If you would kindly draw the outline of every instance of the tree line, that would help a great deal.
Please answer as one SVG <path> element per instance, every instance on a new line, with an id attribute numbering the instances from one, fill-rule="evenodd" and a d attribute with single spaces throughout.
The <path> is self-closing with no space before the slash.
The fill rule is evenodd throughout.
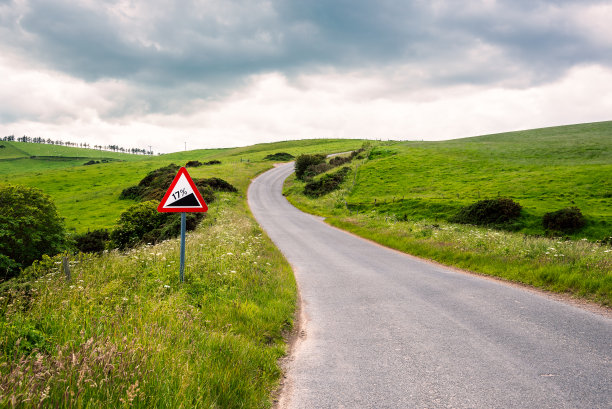
<path id="1" fill-rule="evenodd" d="M 109 151 L 126 153 L 148 155 L 154 155 L 153 151 L 151 150 L 136 148 L 126 148 L 115 145 L 99 145 L 95 144 L 92 146 L 88 143 L 77 143 L 69 141 L 55 140 L 48 138 L 47 139 L 40 137 L 30 137 L 26 135 L 17 138 L 13 135 L 1 137 L 1 141 L 37 143 L 73 147 L 77 147 Z"/>

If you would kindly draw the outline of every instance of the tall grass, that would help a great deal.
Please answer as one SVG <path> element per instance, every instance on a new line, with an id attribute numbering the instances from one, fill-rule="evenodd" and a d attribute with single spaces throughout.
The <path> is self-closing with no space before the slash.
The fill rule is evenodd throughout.
<path id="1" fill-rule="evenodd" d="M 0 407 L 148 407 L 264 408 L 270 406 L 270 393 L 276 386 L 281 373 L 276 361 L 284 353 L 283 332 L 291 327 L 295 301 L 295 284 L 289 267 L 281 255 L 248 215 L 243 200 L 224 194 L 219 206 L 212 209 L 207 221 L 187 237 L 186 283 L 178 283 L 179 240 L 170 240 L 154 246 L 149 245 L 123 253 L 115 251 L 99 256 L 81 255 L 72 261 L 72 280 L 68 283 L 61 272 L 58 258 L 46 259 L 29 272 L 40 277 L 23 286 L 5 291 L 0 300 Z"/>
<path id="2" fill-rule="evenodd" d="M 432 259 L 443 263 L 557 292 L 564 292 L 593 300 L 612 307 L 612 247 L 585 240 L 564 240 L 553 238 L 528 236 L 520 233 L 504 232 L 474 226 L 425 221 L 399 221 L 395 218 L 371 213 L 331 218 L 330 223 L 385 245 L 408 253 Z"/>

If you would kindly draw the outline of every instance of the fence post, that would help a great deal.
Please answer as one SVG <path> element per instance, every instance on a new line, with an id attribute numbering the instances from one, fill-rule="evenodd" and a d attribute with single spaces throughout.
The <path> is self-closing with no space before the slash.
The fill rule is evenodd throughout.
<path id="1" fill-rule="evenodd" d="M 68 257 L 64 256 L 62 259 L 62 265 L 64 273 L 66 276 L 66 280 L 69 281 L 71 280 L 71 276 L 69 264 L 68 259 Z"/>

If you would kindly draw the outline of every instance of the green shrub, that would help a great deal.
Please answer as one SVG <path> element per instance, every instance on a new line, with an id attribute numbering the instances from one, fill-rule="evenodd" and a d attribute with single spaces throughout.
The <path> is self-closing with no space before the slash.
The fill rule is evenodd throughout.
<path id="1" fill-rule="evenodd" d="M 129 187 L 123 190 L 120 195 L 119 199 L 129 199 L 137 201 L 143 201 L 154 200 L 161 201 L 171 184 L 179 169 L 174 163 L 169 165 L 155 170 L 151 172 L 140 181 L 138 185 Z M 237 190 L 234 186 L 222 179 L 214 177 L 212 178 L 202 178 L 193 180 L 206 203 L 211 204 L 215 199 L 214 191 L 237 192 Z"/>
<path id="2" fill-rule="evenodd" d="M 306 170 L 304 176 L 304 180 L 308 180 L 314 177 L 315 176 L 333 169 L 333 166 L 325 162 L 324 162 L 314 165 L 310 165 Z"/>
<path id="3" fill-rule="evenodd" d="M 188 161 L 185 165 L 185 167 L 199 167 L 203 165 L 203 163 L 199 161 L 195 160 L 193 161 Z"/>
<path id="4" fill-rule="evenodd" d="M 544 214 L 543 219 L 543 224 L 544 228 L 551 232 L 573 233 L 586 225 L 586 220 L 578 207 L 570 207 L 570 208 L 566 208 Z"/>
<path id="5" fill-rule="evenodd" d="M 7 185 L 0 188 L 0 279 L 5 280 L 17 275 L 20 269 L 29 265 L 34 261 L 41 258 L 45 254 L 53 255 L 62 251 L 66 245 L 65 233 L 62 219 L 58 214 L 55 206 L 49 197 L 41 191 L 31 187 Z"/>
<path id="6" fill-rule="evenodd" d="M 51 345 L 48 341 L 44 333 L 38 329 L 30 322 L 22 322 L 17 325 L 10 322 L 0 322 L 0 353 L 4 356 L 9 355 L 26 356 L 34 351 L 41 352 L 47 351 Z"/>
<path id="7" fill-rule="evenodd" d="M 292 155 L 288 153 L 284 152 L 278 152 L 276 153 L 267 155 L 264 159 L 265 160 L 275 161 L 286 162 L 293 160 L 295 157 Z"/>
<path id="8" fill-rule="evenodd" d="M 325 161 L 326 156 L 322 154 L 312 154 L 314 155 L 307 154 L 303 154 L 298 156 L 295 162 L 295 172 L 297 180 L 304 180 L 305 177 L 314 175 L 309 174 L 308 169 L 312 167 L 326 162 Z"/>
<path id="9" fill-rule="evenodd" d="M 220 191 L 233 193 L 238 192 L 236 188 L 228 182 L 220 178 L 214 177 L 210 178 L 206 178 L 194 179 L 194 183 L 197 185 L 198 189 L 203 188 L 206 186 L 210 187 L 214 191 Z"/>
<path id="10" fill-rule="evenodd" d="M 502 225 L 518 218 L 521 212 L 521 205 L 508 198 L 498 198 L 494 199 L 486 199 L 464 207 L 450 220 L 453 222 L 458 223 L 480 225 Z"/>
<path id="11" fill-rule="evenodd" d="M 306 184 L 304 188 L 304 194 L 311 197 L 319 197 L 329 193 L 339 188 L 340 184 L 343 182 L 346 176 L 350 171 L 350 167 L 343 167 L 343 168 L 333 173 L 327 174 L 316 180 L 314 180 Z"/>
<path id="12" fill-rule="evenodd" d="M 221 164 L 222 162 L 218 160 L 212 160 L 204 163 L 203 164 L 208 166 L 211 165 Z"/>
<path id="13" fill-rule="evenodd" d="M 180 214 L 169 212 L 158 212 L 157 207 L 159 203 L 156 201 L 146 201 L 132 206 L 122 213 L 118 222 L 117 227 L 110 235 L 112 245 L 117 248 L 122 249 L 130 248 L 142 243 L 154 243 L 175 237 L 180 233 Z M 195 229 L 200 221 L 204 218 L 204 213 L 187 213 L 186 218 L 186 229 L 189 231 Z"/>
<path id="14" fill-rule="evenodd" d="M 110 239 L 110 233 L 105 229 L 96 229 L 98 230 L 89 231 L 85 233 L 74 236 L 74 239 L 76 247 L 80 252 L 87 253 L 100 253 L 105 250 L 106 244 Z"/>

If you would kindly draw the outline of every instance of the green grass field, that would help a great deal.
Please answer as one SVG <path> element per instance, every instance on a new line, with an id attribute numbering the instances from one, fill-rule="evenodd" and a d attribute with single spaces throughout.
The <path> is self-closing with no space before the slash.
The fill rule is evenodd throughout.
<path id="1" fill-rule="evenodd" d="M 81 166 L 90 158 L 70 161 L 23 159 L 0 162 L 0 183 L 20 184 L 39 188 L 51 196 L 70 231 L 80 233 L 99 228 L 112 228 L 122 212 L 135 202 L 127 200 L 119 200 L 119 195 L 123 189 L 136 184 L 151 170 L 173 163 L 182 165 L 191 160 L 208 161 L 214 159 L 221 160 L 222 164 L 188 169 L 193 178 L 218 176 L 235 185 L 244 196 L 251 178 L 269 167 L 272 163 L 261 161 L 267 154 L 284 151 L 294 154 L 324 152 L 330 153 L 354 149 L 361 145 L 362 141 L 352 140 L 306 140 L 257 145 L 245 148 L 198 150 L 155 156 L 129 155 L 130 161 Z M 106 153 L 99 151 L 40 144 L 19 143 L 13 142 L 14 146 L 31 145 L 30 149 L 38 149 L 38 154 L 51 153 L 39 149 L 46 148 L 60 150 L 62 154 L 71 157 L 70 150 L 88 151 L 98 154 Z M 121 158 L 127 154 L 116 154 L 115 158 Z M 11 142 L 2 142 L 8 146 Z"/>
<path id="2" fill-rule="evenodd" d="M 463 206 L 485 199 L 499 196 L 512 198 L 524 207 L 522 232 L 534 234 L 545 234 L 540 221 L 544 213 L 575 205 L 587 216 L 588 224 L 575 238 L 587 237 L 596 241 L 612 235 L 612 139 L 612 121 L 602 123 L 568 126 L 439 142 L 413 142 L 395 143 L 377 147 L 371 153 L 371 159 L 359 167 L 355 185 L 346 199 L 350 206 L 363 211 L 375 209 L 379 212 L 400 216 L 407 215 L 410 219 L 448 220 Z"/>

